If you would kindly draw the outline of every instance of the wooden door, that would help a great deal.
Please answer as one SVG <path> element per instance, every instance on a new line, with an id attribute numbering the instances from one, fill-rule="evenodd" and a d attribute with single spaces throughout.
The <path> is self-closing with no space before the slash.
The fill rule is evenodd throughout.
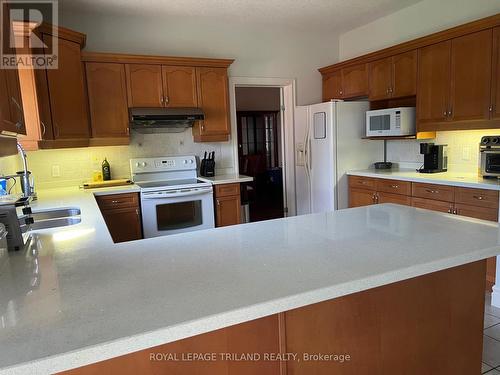
<path id="1" fill-rule="evenodd" d="M 446 121 L 448 116 L 450 85 L 450 69 L 451 41 L 446 41 L 418 49 L 418 58 L 419 64 L 417 86 L 418 84 L 417 107 L 417 115 L 419 124 Z"/>
<path id="2" fill-rule="evenodd" d="M 369 71 L 369 100 L 377 100 L 386 99 L 391 97 L 391 93 L 393 70 L 393 61 L 392 56 L 388 58 L 382 59 L 369 63 L 368 67 Z"/>
<path id="3" fill-rule="evenodd" d="M 163 88 L 165 99 L 165 105 L 168 107 L 197 107 L 198 103 L 196 87 L 196 77 L 195 68 L 191 67 L 169 66 L 162 66 Z"/>
<path id="4" fill-rule="evenodd" d="M 230 127 L 228 105 L 228 89 L 227 70 L 224 68 L 208 68 L 203 67 L 196 68 L 198 95 L 198 104 L 203 110 L 205 118 L 199 125 L 199 128 L 193 130 L 195 135 L 198 131 L 200 136 L 197 140 L 204 140 L 203 137 L 207 137 L 220 135 L 227 136 L 230 134 Z M 210 138 L 205 139 L 210 140 Z"/>
<path id="5" fill-rule="evenodd" d="M 126 72 L 128 87 L 128 103 L 129 107 L 164 107 L 164 96 L 162 78 L 162 70 L 160 65 L 136 64 L 126 64 Z"/>
<path id="6" fill-rule="evenodd" d="M 342 91 L 341 91 L 343 98 L 350 98 L 366 96 L 368 95 L 368 83 L 367 64 L 360 64 L 344 68 L 341 70 L 342 74 Z"/>
<path id="7" fill-rule="evenodd" d="M 392 80 L 391 95 L 393 98 L 411 96 L 416 95 L 417 75 L 417 50 L 414 50 L 393 56 L 393 75 Z"/>
<path id="8" fill-rule="evenodd" d="M 20 85 L 19 74 L 17 69 L 9 69 L 5 71 L 7 80 L 8 92 L 10 105 L 11 121 L 13 125 L 13 131 L 19 134 L 26 134 L 26 130 L 24 114 L 23 104 Z"/>
<path id="9" fill-rule="evenodd" d="M 449 114 L 452 121 L 483 121 L 489 119 L 489 112 L 491 93 L 491 71 L 492 49 L 492 29 L 479 32 L 463 36 L 452 40 L 451 56 L 451 86 Z"/>
<path id="10" fill-rule="evenodd" d="M 382 192 L 377 192 L 378 200 L 377 198 L 377 203 L 381 204 L 386 203 L 391 203 L 410 206 L 412 205 L 412 198 L 408 196 L 397 194 Z"/>
<path id="11" fill-rule="evenodd" d="M 3 69 L 0 69 L 0 132 L 6 130 L 4 131 L 15 132 L 15 124 L 11 120 L 11 112 L 10 99 L 8 87 L 7 76 L 7 70 Z"/>
<path id="12" fill-rule="evenodd" d="M 359 207 L 364 206 L 375 204 L 375 192 L 370 190 L 361 189 L 353 188 L 349 188 L 349 208 Z"/>
<path id="13" fill-rule="evenodd" d="M 496 120 L 500 120 L 500 27 L 493 28 L 493 47 L 492 70 L 492 81 L 491 102 L 490 106 L 491 112 L 490 119 Z"/>
<path id="14" fill-rule="evenodd" d="M 324 76 L 323 75 L 322 88 L 323 92 L 322 96 L 324 101 L 329 101 L 333 99 L 338 99 L 342 98 L 342 84 L 341 71 L 339 70 Z"/>
<path id="15" fill-rule="evenodd" d="M 86 64 L 86 72 L 91 121 L 92 136 L 96 138 L 105 137 L 128 137 L 129 131 L 129 126 L 125 67 L 123 64 L 109 63 L 100 63 L 90 62 Z"/>
<path id="16" fill-rule="evenodd" d="M 46 71 L 48 88 L 48 93 L 52 118 L 52 125 L 55 139 L 68 139 L 89 138 L 90 133 L 88 117 L 87 101 L 84 83 L 84 78 L 81 60 L 80 44 L 63 39 L 59 39 L 58 62 L 58 69 L 50 69 Z M 43 35 L 43 41 L 48 45 L 52 44 L 52 36 Z"/>
<path id="17" fill-rule="evenodd" d="M 106 224 L 114 242 L 122 242 L 142 239 L 142 227 L 139 207 L 127 207 L 125 208 L 118 208 L 110 210 L 104 210 L 102 211 Z"/>
<path id="18" fill-rule="evenodd" d="M 215 199 L 216 207 L 216 226 L 219 227 L 240 224 L 240 208 L 241 204 L 239 195 L 234 196 L 228 196 L 218 197 Z"/>
<path id="19" fill-rule="evenodd" d="M 412 206 L 415 207 L 420 208 L 446 213 L 453 213 L 453 203 L 449 202 L 441 201 L 430 199 L 421 198 L 413 197 L 412 200 Z"/>

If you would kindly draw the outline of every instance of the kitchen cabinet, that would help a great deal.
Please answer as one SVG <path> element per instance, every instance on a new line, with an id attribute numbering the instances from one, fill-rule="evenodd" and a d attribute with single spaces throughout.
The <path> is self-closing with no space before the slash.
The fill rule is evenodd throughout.
<path id="1" fill-rule="evenodd" d="M 4 132 L 20 134 L 26 134 L 26 130 L 24 117 L 23 104 L 21 93 L 18 71 L 17 69 L 0 69 L 0 133 Z"/>
<path id="2" fill-rule="evenodd" d="M 140 64 L 126 64 L 126 73 L 128 85 L 128 101 L 129 107 L 164 107 L 164 101 L 162 71 L 160 65 Z"/>
<path id="3" fill-rule="evenodd" d="M 338 70 L 327 75 L 323 76 L 323 84 L 322 88 L 323 92 L 323 101 L 329 101 L 333 99 L 338 99 L 342 98 L 342 79 L 341 70 Z"/>
<path id="4" fill-rule="evenodd" d="M 413 50 L 408 52 L 382 59 L 369 63 L 369 100 L 379 100 L 416 95 L 417 55 L 417 51 Z"/>
<path id="5" fill-rule="evenodd" d="M 418 54 L 418 59 L 419 63 L 418 74 L 417 116 L 418 126 L 427 123 L 447 121 L 448 115 L 450 84 L 450 77 L 451 41 L 446 41 L 419 49 Z"/>
<path id="6" fill-rule="evenodd" d="M 129 92 L 128 96 L 129 102 L 129 107 L 197 107 L 196 75 L 194 67 L 174 66 L 167 66 L 148 64 L 126 64 L 126 70 Z"/>
<path id="7" fill-rule="evenodd" d="M 341 69 L 342 77 L 342 88 L 341 90 L 342 98 L 350 98 L 368 96 L 368 83 L 367 64 L 358 64 Z"/>
<path id="8" fill-rule="evenodd" d="M 109 231 L 114 242 L 122 242 L 143 239 L 142 230 L 141 212 L 139 205 L 139 193 L 125 193 L 123 194 L 117 194 L 101 196 L 97 196 L 96 200 L 103 216 Z"/>
<path id="9" fill-rule="evenodd" d="M 491 119 L 495 121 L 500 121 L 500 27 L 493 28 L 493 41 L 492 74 L 492 82 L 491 103 L 490 107 L 491 113 Z"/>
<path id="10" fill-rule="evenodd" d="M 195 142 L 203 142 L 226 141 L 229 139 L 230 129 L 229 110 L 227 69 L 218 67 L 198 67 L 196 72 L 198 95 L 198 105 L 204 110 L 205 119 L 201 121 L 197 121 L 193 127 L 192 131 Z"/>
<path id="11" fill-rule="evenodd" d="M 219 227 L 239 224 L 241 219 L 240 214 L 241 207 L 240 188 L 240 183 L 234 183 L 232 184 L 227 184 L 215 185 L 214 193 L 215 207 L 215 216 L 216 226 Z"/>
<path id="12" fill-rule="evenodd" d="M 89 62 L 85 64 L 89 105 L 90 112 L 92 136 L 93 140 L 101 138 L 123 138 L 119 144 L 128 144 L 129 140 L 129 123 L 127 101 L 127 93 L 125 67 L 123 64 L 109 63 Z"/>
<path id="13" fill-rule="evenodd" d="M 392 180 L 354 176 L 349 176 L 349 207 L 357 207 L 380 203 L 394 203 L 446 213 L 497 222 L 499 206 L 499 192 L 491 190 L 458 187 L 443 185 Z M 496 271 L 496 256 L 487 260 L 486 289 L 490 290 L 495 283 Z"/>

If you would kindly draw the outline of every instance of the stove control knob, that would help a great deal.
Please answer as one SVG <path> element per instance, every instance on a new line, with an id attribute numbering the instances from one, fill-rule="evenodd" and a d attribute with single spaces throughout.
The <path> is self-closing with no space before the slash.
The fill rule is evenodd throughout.
<path id="1" fill-rule="evenodd" d="M 146 167 L 147 165 L 147 163 L 146 162 L 142 162 L 141 165 L 142 167 Z"/>
<path id="2" fill-rule="evenodd" d="M 188 161 L 190 162 L 188 163 L 193 164 L 193 160 L 192 159 Z"/>
<path id="3" fill-rule="evenodd" d="M 498 144 L 499 142 L 499 138 L 497 137 L 495 137 L 491 139 L 491 143 L 494 144 Z"/>
<path id="4" fill-rule="evenodd" d="M 490 141 L 491 140 L 487 137 L 483 137 L 481 142 L 483 145 L 487 145 Z"/>
<path id="5" fill-rule="evenodd" d="M 189 162 L 187 160 L 183 160 L 183 163 L 186 164 Z"/>

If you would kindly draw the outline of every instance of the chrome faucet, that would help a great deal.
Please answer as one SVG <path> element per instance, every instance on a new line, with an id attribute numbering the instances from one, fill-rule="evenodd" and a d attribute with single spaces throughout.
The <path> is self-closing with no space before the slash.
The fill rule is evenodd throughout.
<path id="1" fill-rule="evenodd" d="M 17 146 L 18 152 L 22 159 L 23 165 L 23 172 L 13 175 L 2 176 L 2 178 L 14 178 L 19 177 L 23 193 L 23 197 L 28 198 L 36 199 L 36 195 L 34 187 L 34 183 L 32 179 L 30 179 L 30 173 L 28 169 L 27 162 L 27 156 L 25 151 L 21 144 L 18 141 Z"/>

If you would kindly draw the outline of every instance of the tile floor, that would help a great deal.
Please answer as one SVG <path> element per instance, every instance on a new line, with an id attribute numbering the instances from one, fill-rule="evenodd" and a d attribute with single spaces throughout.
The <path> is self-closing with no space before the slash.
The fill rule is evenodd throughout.
<path id="1" fill-rule="evenodd" d="M 487 292 L 486 297 L 484 321 L 483 350 L 482 374 L 493 375 L 500 375 L 500 308 L 498 308 L 491 306 L 491 295 Z"/>

